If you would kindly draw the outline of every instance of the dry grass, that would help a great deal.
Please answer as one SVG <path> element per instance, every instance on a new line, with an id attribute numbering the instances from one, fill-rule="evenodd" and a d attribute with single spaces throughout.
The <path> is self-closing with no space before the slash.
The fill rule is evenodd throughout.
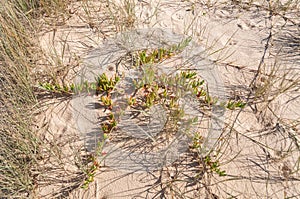
<path id="1" fill-rule="evenodd" d="M 29 71 L 32 66 L 34 61 L 32 60 L 34 51 L 32 43 L 33 39 L 30 31 L 32 27 L 27 17 L 24 13 L 31 9 L 32 4 L 21 4 L 21 2 L 2 2 L 1 3 L 0 29 L 1 45 L 0 62 L 1 74 L 0 78 L 1 94 L 0 96 L 1 110 L 0 131 L 1 135 L 0 169 L 0 195 L 4 197 L 14 196 L 17 197 L 26 194 L 30 195 L 35 186 L 33 172 L 40 156 L 39 140 L 35 133 L 31 127 L 32 119 L 32 113 L 30 111 L 37 101 L 33 93 Z"/>
<path id="2" fill-rule="evenodd" d="M 38 184 L 38 180 L 45 172 L 40 163 L 45 157 L 50 156 L 52 157 L 60 154 L 53 153 L 54 146 L 50 147 L 38 134 L 35 117 L 38 112 L 38 102 L 34 88 L 35 79 L 31 79 L 31 75 L 37 64 L 39 56 L 42 56 L 41 52 L 36 40 L 36 32 L 40 24 L 35 24 L 39 17 L 43 16 L 61 18 L 61 14 L 65 11 L 66 1 L 12 1 L 1 1 L 0 6 L 0 35 L 1 39 L 0 52 L 0 109 L 1 113 L 0 126 L 1 147 L 0 154 L 0 194 L 2 198 L 30 198 L 35 196 L 35 190 Z"/>
<path id="3" fill-rule="evenodd" d="M 119 3 L 115 3 L 114 1 L 108 0 L 107 0 L 107 4 L 108 6 L 109 12 L 113 20 L 114 24 L 116 28 L 116 32 L 125 31 L 133 28 L 135 23 L 136 18 L 135 13 L 135 2 L 132 0 L 128 0 L 122 1 Z"/>

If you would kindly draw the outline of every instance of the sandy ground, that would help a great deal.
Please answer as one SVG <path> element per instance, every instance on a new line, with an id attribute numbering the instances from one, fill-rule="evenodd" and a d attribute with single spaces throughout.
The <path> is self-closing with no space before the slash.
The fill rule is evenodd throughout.
<path id="1" fill-rule="evenodd" d="M 222 131 L 222 136 L 215 149 L 222 168 L 228 176 L 222 177 L 201 172 L 202 166 L 183 154 L 181 158 L 173 163 L 156 171 L 129 171 L 110 164 L 119 164 L 104 161 L 89 189 L 85 190 L 79 188 L 69 193 L 68 198 L 279 198 L 300 197 L 299 154 L 300 130 L 299 83 L 290 90 L 276 95 L 279 87 L 288 83 L 280 84 L 280 78 L 289 71 L 285 78 L 290 79 L 300 78 L 299 45 L 299 28 L 292 23 L 299 23 L 296 12 L 287 15 L 292 21 L 286 20 L 280 15 L 275 15 L 270 19 L 268 11 L 259 6 L 252 6 L 248 8 L 242 8 L 241 4 L 214 2 L 204 2 L 193 3 L 186 1 L 167 1 L 148 0 L 135 2 L 136 28 L 157 28 L 168 29 L 178 34 L 191 35 L 208 54 L 207 60 L 215 64 L 215 69 L 223 80 L 227 98 L 245 100 L 256 97 L 244 110 L 226 111 Z M 84 15 L 79 2 L 71 6 L 76 11 L 64 26 L 58 27 L 55 33 L 49 32 L 42 34 L 40 40 L 46 51 L 51 52 L 52 38 L 57 51 L 61 53 L 62 39 L 66 41 L 68 47 L 66 57 L 76 54 L 84 60 L 115 32 L 111 20 L 104 20 L 107 15 L 104 3 L 95 3 L 90 4 L 99 10 L 90 14 L 100 22 L 92 28 L 86 25 Z M 93 103 L 93 96 L 87 96 L 84 101 L 77 102 L 76 98 L 63 100 L 48 107 L 45 118 L 50 121 L 48 131 L 52 133 L 48 139 L 75 138 L 71 145 L 66 145 L 66 152 L 83 144 L 92 151 L 97 139 L 97 110 L 93 107 L 87 110 L 76 111 L 72 105 L 82 103 Z M 271 81 L 271 87 L 267 87 L 264 93 L 270 97 L 275 94 L 277 98 L 270 103 L 262 102 L 265 97 L 258 91 L 249 95 L 251 82 L 257 73 L 258 68 L 264 73 L 270 73 L 273 65 L 277 71 L 276 77 Z M 61 190 L 65 185 L 59 184 L 56 186 L 41 188 L 41 198 L 52 198 L 51 193 Z M 255 86 L 262 89 L 269 84 L 265 75 L 259 75 Z M 69 170 L 73 172 L 77 170 L 70 165 L 62 176 L 67 176 Z M 65 152 L 73 166 L 74 154 Z M 268 5 L 267 2 L 257 2 L 257 5 Z M 271 25 L 272 38 L 268 39 Z M 93 121 L 83 118 L 95 118 Z M 260 63 L 263 56 L 264 62 Z M 266 50 L 267 41 L 269 45 Z M 92 132 L 85 134 L 81 132 Z"/>

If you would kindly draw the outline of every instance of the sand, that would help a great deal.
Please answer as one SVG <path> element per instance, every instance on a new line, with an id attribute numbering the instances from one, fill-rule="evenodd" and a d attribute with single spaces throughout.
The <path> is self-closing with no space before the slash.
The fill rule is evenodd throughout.
<path id="1" fill-rule="evenodd" d="M 132 162 L 128 163 L 130 156 L 121 158 L 120 162 L 116 161 L 118 156 L 124 157 L 117 153 L 104 160 L 100 156 L 101 166 L 88 190 L 77 188 L 64 194 L 71 198 L 231 198 L 277 198 L 300 197 L 299 166 L 300 97 L 299 83 L 289 90 L 278 94 L 279 88 L 290 83 L 290 80 L 280 84 L 283 75 L 288 72 L 286 79 L 299 79 L 300 64 L 299 59 L 299 29 L 293 22 L 299 23 L 297 11 L 287 16 L 293 21 L 286 20 L 278 14 L 268 19 L 269 12 L 261 6 L 242 8 L 241 4 L 214 2 L 203 2 L 193 3 L 186 1 L 136 1 L 134 10 L 136 15 L 135 29 L 148 29 L 153 28 L 167 30 L 178 35 L 190 35 L 206 54 L 205 60 L 210 64 L 202 66 L 207 68 L 211 67 L 222 81 L 223 94 L 228 99 L 249 100 L 250 104 L 243 110 L 227 110 L 221 118 L 221 138 L 217 143 L 213 142 L 214 151 L 211 156 L 216 156 L 220 163 L 221 169 L 226 171 L 227 176 L 202 172 L 204 167 L 184 152 L 176 159 L 163 166 L 153 163 L 156 169 L 142 169 Z M 79 170 L 74 165 L 74 155 L 70 152 L 75 147 L 85 146 L 91 152 L 99 139 L 98 134 L 99 123 L 98 118 L 106 113 L 97 109 L 95 96 L 89 96 L 65 99 L 50 106 L 43 116 L 49 121 L 48 140 L 74 138 L 73 144 L 66 144 L 64 153 L 71 161 L 66 173 L 60 175 L 66 177 L 68 172 L 75 173 Z M 66 57 L 75 54 L 83 60 L 79 66 L 70 72 L 71 76 L 88 64 L 96 67 L 96 72 L 103 70 L 104 61 L 99 61 L 105 42 L 109 42 L 116 31 L 108 19 L 95 25 L 94 29 L 85 25 L 79 17 L 84 15 L 78 2 L 69 6 L 77 10 L 64 26 L 58 27 L 54 37 L 52 31 L 41 34 L 40 41 L 46 52 L 50 53 L 52 38 L 57 52 L 61 52 L 61 38 L 66 37 L 67 46 Z M 72 183 L 57 183 L 57 185 L 41 186 L 40 198 L 52 198 L 51 192 L 59 192 L 65 187 L 70 187 Z M 101 20 L 108 16 L 103 4 L 94 3 L 90 5 L 104 9 L 91 14 Z M 277 72 L 271 83 L 272 87 L 266 87 L 268 83 L 265 73 L 269 73 L 274 64 Z M 275 94 L 277 98 L 269 103 L 263 100 L 267 98 L 258 89 L 264 89 L 270 100 Z M 252 81 L 258 73 L 258 69 L 262 70 L 255 84 L 255 93 L 253 89 Z M 253 4 L 267 6 L 267 2 L 255 2 Z M 272 24 L 272 38 L 268 40 Z M 114 56 L 108 57 L 109 61 L 115 60 Z M 106 51 L 117 52 L 113 48 Z M 206 78 L 211 78 L 207 72 Z M 90 62 L 92 56 L 94 61 Z"/>

